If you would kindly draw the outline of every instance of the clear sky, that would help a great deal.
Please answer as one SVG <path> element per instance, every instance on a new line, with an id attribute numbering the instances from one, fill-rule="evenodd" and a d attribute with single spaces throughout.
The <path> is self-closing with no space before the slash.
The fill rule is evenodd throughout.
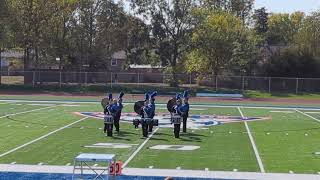
<path id="1" fill-rule="evenodd" d="M 269 11 L 267 12 L 284 13 L 291 13 L 297 11 L 301 11 L 307 13 L 307 14 L 311 12 L 316 10 L 320 10 L 320 0 L 255 0 L 255 9 L 259 8 L 264 7 Z M 127 4 L 125 6 L 127 10 L 129 8 Z M 120 0 L 115 0 L 118 1 Z"/>
<path id="2" fill-rule="evenodd" d="M 309 13 L 313 11 L 318 10 L 320 9 L 320 0 L 256 0 L 255 7 L 256 8 L 267 7 L 265 8 L 269 11 L 267 12 L 286 13 L 291 13 L 297 11 L 301 11 L 307 13 Z"/>

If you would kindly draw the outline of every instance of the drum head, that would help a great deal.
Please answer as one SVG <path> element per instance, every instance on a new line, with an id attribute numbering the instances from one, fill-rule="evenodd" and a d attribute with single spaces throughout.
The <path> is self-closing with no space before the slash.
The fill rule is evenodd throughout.
<path id="1" fill-rule="evenodd" d="M 101 104 L 104 110 L 109 104 L 109 99 L 108 98 L 104 98 L 101 100 Z"/>
<path id="2" fill-rule="evenodd" d="M 134 107 L 134 111 L 139 115 L 143 115 L 142 107 L 144 106 L 144 101 L 137 101 L 136 103 L 135 101 Z"/>
<path id="3" fill-rule="evenodd" d="M 174 112 L 174 109 L 173 108 L 176 104 L 176 98 L 173 98 L 169 100 L 167 104 L 167 110 L 172 113 Z"/>

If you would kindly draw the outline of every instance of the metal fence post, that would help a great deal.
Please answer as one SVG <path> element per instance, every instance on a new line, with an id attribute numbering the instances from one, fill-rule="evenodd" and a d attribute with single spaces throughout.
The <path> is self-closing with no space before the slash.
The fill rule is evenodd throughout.
<path id="1" fill-rule="evenodd" d="M 245 87 L 245 77 L 243 75 L 242 80 L 242 90 L 244 93 Z"/>
<path id="2" fill-rule="evenodd" d="M 271 92 L 271 77 L 269 77 L 269 83 L 268 90 L 270 94 Z"/>
<path id="3" fill-rule="evenodd" d="M 112 78 L 113 74 L 111 71 L 111 77 L 110 81 L 111 79 L 110 84 L 110 85 L 112 89 L 113 81 L 112 83 L 113 79 L 113 76 Z"/>
<path id="4" fill-rule="evenodd" d="M 215 86 L 217 92 L 218 90 L 218 76 L 214 76 L 215 78 Z"/>
<path id="5" fill-rule="evenodd" d="M 299 88 L 299 78 L 296 78 L 296 94 L 298 94 Z"/>
<path id="6" fill-rule="evenodd" d="M 162 83 L 165 84 L 165 75 L 166 74 L 162 73 Z"/>
<path id="7" fill-rule="evenodd" d="M 59 86 L 61 89 L 62 85 L 62 72 L 60 70 L 59 75 Z"/>
<path id="8" fill-rule="evenodd" d="M 85 72 L 85 86 L 87 86 L 87 72 Z"/>
<path id="9" fill-rule="evenodd" d="M 189 79 L 189 83 L 191 86 L 192 82 L 192 73 L 190 73 Z"/>
<path id="10" fill-rule="evenodd" d="M 138 85 L 140 85 L 140 73 L 138 71 L 137 76 Z"/>
<path id="11" fill-rule="evenodd" d="M 35 71 L 33 71 L 33 75 L 32 78 L 33 76 L 32 82 L 34 88 L 35 86 Z"/>

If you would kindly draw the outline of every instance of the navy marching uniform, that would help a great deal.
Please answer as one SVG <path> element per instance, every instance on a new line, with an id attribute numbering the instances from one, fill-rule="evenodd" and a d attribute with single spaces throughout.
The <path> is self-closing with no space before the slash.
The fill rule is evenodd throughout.
<path id="1" fill-rule="evenodd" d="M 157 95 L 157 91 L 153 92 L 150 96 L 150 102 L 149 107 L 151 112 L 150 113 L 150 118 L 153 119 L 155 115 L 155 107 L 156 109 L 155 104 L 155 96 Z M 153 125 L 153 121 L 149 126 L 149 132 L 152 132 L 154 124 Z"/>
<path id="2" fill-rule="evenodd" d="M 121 111 L 123 107 L 122 102 L 122 96 L 125 94 L 121 93 L 120 92 L 119 98 L 120 102 L 118 103 L 117 99 L 112 99 L 112 94 L 109 94 L 109 101 L 111 101 L 112 100 L 112 102 L 109 102 L 108 106 L 104 109 L 104 114 L 106 115 L 110 115 L 113 117 L 113 121 L 112 124 L 104 122 L 104 133 L 108 132 L 107 133 L 107 136 L 112 136 L 113 126 L 113 124 L 116 128 L 116 131 L 119 132 L 119 122 L 121 114 Z"/>
<path id="3" fill-rule="evenodd" d="M 180 108 L 182 104 L 181 103 L 181 94 L 177 94 L 176 97 L 176 105 L 173 106 L 173 110 L 174 114 L 181 116 L 179 113 L 179 108 Z M 175 123 L 176 122 L 171 122 L 174 123 L 174 134 L 175 138 L 179 138 L 180 128 L 181 123 L 179 119 L 179 122 Z"/>
<path id="4" fill-rule="evenodd" d="M 116 129 L 116 130 L 119 134 L 120 128 L 120 120 L 122 109 L 123 109 L 122 98 L 124 95 L 123 91 L 122 93 L 121 91 L 118 97 L 117 108 L 116 113 L 114 117 L 114 125 Z"/>
<path id="5" fill-rule="evenodd" d="M 189 93 L 188 91 L 184 91 L 183 96 L 183 104 L 176 110 L 178 110 L 178 114 L 183 118 L 183 132 L 186 133 L 187 131 L 187 119 L 189 115 L 189 102 L 188 104 L 189 97 Z"/>
<path id="6" fill-rule="evenodd" d="M 112 95 L 111 92 L 108 96 L 109 103 L 108 103 L 106 107 L 105 105 L 104 111 L 104 115 L 111 115 L 110 111 L 109 110 L 109 106 L 113 105 L 111 103 L 112 99 Z M 105 120 L 104 122 L 104 133 L 106 133 L 109 127 L 109 125 Z M 107 134 L 108 136 L 112 136 L 112 130 L 110 134 L 109 130 Z"/>
<path id="7" fill-rule="evenodd" d="M 155 97 L 157 94 L 157 92 L 153 92 L 152 94 L 146 93 L 145 96 L 145 105 L 146 106 L 142 107 L 143 113 L 142 119 L 144 119 L 141 124 L 142 124 L 142 127 L 143 137 L 147 137 L 148 136 L 148 132 L 152 132 L 153 124 L 153 120 L 152 120 L 155 115 L 155 105 L 154 100 L 155 102 Z"/>

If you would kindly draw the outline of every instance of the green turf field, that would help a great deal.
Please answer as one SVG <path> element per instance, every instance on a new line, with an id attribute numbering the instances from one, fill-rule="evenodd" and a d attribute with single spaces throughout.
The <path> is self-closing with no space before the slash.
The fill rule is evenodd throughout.
<path id="1" fill-rule="evenodd" d="M 135 130 L 131 123 L 121 122 L 121 133 L 111 138 L 104 135 L 101 129 L 103 125 L 102 120 L 75 115 L 74 112 L 101 112 L 100 101 L 87 103 L 67 102 L 58 103 L 54 102 L 14 102 L 5 100 L 0 102 L 0 163 L 64 165 L 72 165 L 73 159 L 77 154 L 85 152 L 98 153 L 115 153 L 118 159 L 128 163 L 127 167 L 148 168 L 175 169 L 180 167 L 182 169 L 203 170 L 207 168 L 214 171 L 231 171 L 260 172 L 263 168 L 267 172 L 304 173 L 315 174 L 320 172 L 320 155 L 316 155 L 315 152 L 320 152 L 320 109 L 302 109 L 298 111 L 289 108 L 281 109 L 275 107 L 261 108 L 248 108 L 244 105 L 238 109 L 237 107 L 221 107 L 205 105 L 199 105 L 192 109 L 190 114 L 202 115 L 235 116 L 253 117 L 264 117 L 266 120 L 247 122 L 249 132 L 244 122 L 237 122 L 222 124 L 201 129 L 188 129 L 188 133 L 182 134 L 180 139 L 173 139 L 172 128 L 159 128 L 148 140 L 141 138 L 141 129 Z M 157 145 L 178 145 L 183 146 L 190 145 L 200 147 L 191 151 L 167 150 L 151 149 Z M 130 144 L 129 148 L 102 148 L 86 147 L 97 143 L 115 143 Z M 157 113 L 166 113 L 164 105 L 157 105 Z M 132 104 L 128 104 L 122 112 L 133 112 Z M 127 161 L 130 156 L 133 160 Z M 55 100 L 51 96 L 49 100 Z M 252 135 L 252 140 L 248 137 Z"/>

